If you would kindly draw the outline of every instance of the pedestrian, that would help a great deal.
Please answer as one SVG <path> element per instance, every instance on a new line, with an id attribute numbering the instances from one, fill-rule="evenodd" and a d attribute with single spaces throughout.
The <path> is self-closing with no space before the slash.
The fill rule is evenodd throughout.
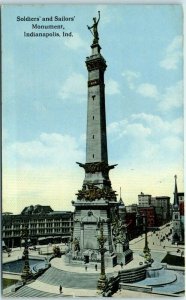
<path id="1" fill-rule="evenodd" d="M 97 272 L 97 264 L 95 264 L 95 269 Z"/>
<path id="2" fill-rule="evenodd" d="M 123 267 L 123 263 L 121 261 L 120 265 L 122 269 Z"/>
<path id="3" fill-rule="evenodd" d="M 87 266 L 85 266 L 85 271 L 87 271 Z"/>
<path id="4" fill-rule="evenodd" d="M 60 284 L 59 291 L 61 295 L 62 292 L 62 286 Z"/>

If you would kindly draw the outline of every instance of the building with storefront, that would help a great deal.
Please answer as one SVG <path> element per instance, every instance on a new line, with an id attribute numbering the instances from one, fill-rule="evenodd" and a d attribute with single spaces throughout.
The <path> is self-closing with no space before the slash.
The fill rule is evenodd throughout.
<path id="1" fill-rule="evenodd" d="M 53 211 L 50 206 L 43 206 L 39 205 L 33 206 L 32 205 L 24 208 L 21 214 L 15 215 L 10 213 L 6 213 L 2 214 L 2 239 L 4 243 L 8 248 L 19 247 L 24 244 L 24 240 L 22 237 L 22 231 L 25 225 L 29 226 L 28 227 L 29 233 L 29 240 L 30 244 L 34 245 L 52 243 L 63 242 L 67 242 L 71 237 L 72 232 L 73 228 L 73 213 L 70 211 Z"/>

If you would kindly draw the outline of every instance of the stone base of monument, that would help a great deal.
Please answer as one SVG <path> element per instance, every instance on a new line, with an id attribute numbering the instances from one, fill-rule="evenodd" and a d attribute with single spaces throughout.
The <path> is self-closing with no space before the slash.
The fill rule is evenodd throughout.
<path id="1" fill-rule="evenodd" d="M 77 253 L 79 254 L 75 256 L 70 252 L 66 253 L 64 256 L 64 262 L 67 264 L 75 265 L 80 264 L 87 264 L 91 265 L 100 264 L 101 262 L 101 258 L 99 253 L 96 257 L 92 258 L 88 255 L 88 251 L 85 252 L 81 253 Z M 118 256 L 114 253 L 110 254 L 105 254 L 105 267 L 112 267 L 116 266 L 118 262 L 117 257 Z"/>
<path id="2" fill-rule="evenodd" d="M 128 264 L 132 259 L 133 261 L 133 254 L 132 250 L 128 249 L 126 251 L 122 252 L 118 252 L 116 253 L 117 257 L 117 262 L 118 264 L 123 263 L 123 265 L 124 265 Z"/>
<path id="3" fill-rule="evenodd" d="M 91 265 L 100 264 L 101 262 L 100 256 L 98 253 L 97 257 L 92 258 L 87 255 L 88 254 L 87 250 L 85 253 L 79 253 L 79 254 L 75 256 L 70 252 L 66 253 L 64 256 L 64 262 L 67 264 L 75 265 L 80 264 L 86 264 Z M 132 259 L 133 261 L 133 252 L 129 249 L 122 253 L 110 253 L 112 254 L 105 253 L 105 267 L 107 268 L 114 267 L 118 264 L 123 263 L 123 265 L 127 265 Z"/>
<path id="4" fill-rule="evenodd" d="M 116 266 L 118 262 L 117 259 L 117 255 L 114 253 L 113 253 L 110 255 L 105 254 L 105 266 L 108 267 L 112 267 Z"/>

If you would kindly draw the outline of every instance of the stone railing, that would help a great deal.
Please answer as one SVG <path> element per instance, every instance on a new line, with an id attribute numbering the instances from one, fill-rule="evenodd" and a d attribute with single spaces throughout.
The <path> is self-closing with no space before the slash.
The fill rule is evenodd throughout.
<path id="1" fill-rule="evenodd" d="M 110 297 L 115 293 L 118 291 L 119 285 L 119 279 L 118 275 L 114 276 L 113 276 L 109 278 L 106 286 L 102 293 L 102 296 L 105 297 Z"/>
<path id="2" fill-rule="evenodd" d="M 120 283 L 131 283 L 136 282 L 142 280 L 146 278 L 146 273 L 147 265 L 142 265 L 144 266 L 139 266 L 141 267 L 126 270 L 122 270 L 118 272 L 119 280 Z"/>

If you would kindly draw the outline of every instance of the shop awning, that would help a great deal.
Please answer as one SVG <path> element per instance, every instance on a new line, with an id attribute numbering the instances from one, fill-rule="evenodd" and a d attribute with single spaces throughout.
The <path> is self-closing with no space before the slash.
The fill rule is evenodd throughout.
<path id="1" fill-rule="evenodd" d="M 38 241 L 45 240 L 46 240 L 46 237 L 42 237 L 38 238 Z"/>

